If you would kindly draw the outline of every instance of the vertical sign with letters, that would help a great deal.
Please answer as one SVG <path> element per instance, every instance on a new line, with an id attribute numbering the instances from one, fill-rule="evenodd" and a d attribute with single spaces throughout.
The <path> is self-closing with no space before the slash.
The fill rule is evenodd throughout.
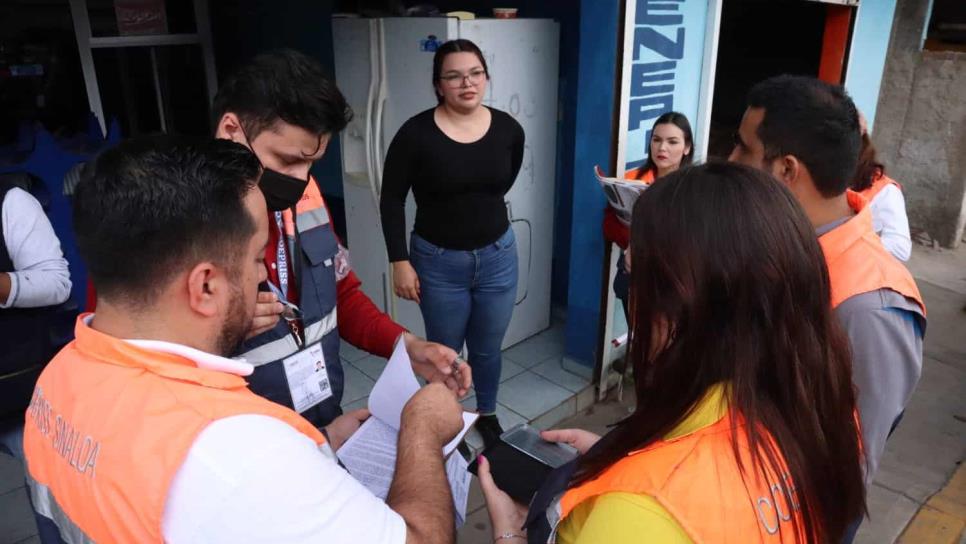
<path id="1" fill-rule="evenodd" d="M 689 118 L 697 139 L 701 139 L 698 134 L 703 128 L 699 120 L 699 103 L 702 98 L 702 76 L 705 71 L 706 39 L 717 39 L 717 36 L 706 37 L 709 8 L 716 3 L 712 0 L 627 0 L 624 28 L 624 57 L 621 86 L 621 110 L 618 149 L 618 171 L 631 169 L 642 164 L 647 158 L 651 128 L 656 118 L 669 111 L 679 111 Z M 710 95 L 711 89 L 705 89 L 705 93 Z"/>

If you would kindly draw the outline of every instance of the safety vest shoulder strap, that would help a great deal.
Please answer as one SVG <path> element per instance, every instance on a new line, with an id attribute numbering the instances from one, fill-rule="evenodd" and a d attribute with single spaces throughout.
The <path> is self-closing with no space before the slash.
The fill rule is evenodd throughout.
<path id="1" fill-rule="evenodd" d="M 926 309 L 915 281 L 904 265 L 888 253 L 873 230 L 871 211 L 867 200 L 858 193 L 848 191 L 849 205 L 857 214 L 841 225 L 819 237 L 828 267 L 831 285 L 833 307 L 856 295 L 883 289 L 890 289 L 916 302 L 925 317 Z"/>
<path id="2" fill-rule="evenodd" d="M 289 210 L 282 211 L 283 221 L 286 235 L 294 237 L 296 225 L 300 232 L 305 232 L 315 227 L 328 224 L 330 220 L 325 202 L 315 178 L 310 176 L 309 181 L 303 194 L 296 206 L 296 216 Z"/>

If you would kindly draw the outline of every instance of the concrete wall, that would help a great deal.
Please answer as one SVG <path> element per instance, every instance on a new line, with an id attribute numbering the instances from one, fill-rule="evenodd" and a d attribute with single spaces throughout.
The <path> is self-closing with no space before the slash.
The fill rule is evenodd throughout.
<path id="1" fill-rule="evenodd" d="M 966 221 L 966 53 L 923 51 L 921 46 L 930 11 L 930 0 L 898 0 L 892 35 L 873 132 L 879 155 L 889 174 L 903 185 L 909 219 L 914 232 L 920 228 L 945 247 L 956 247 L 961 242 Z"/>

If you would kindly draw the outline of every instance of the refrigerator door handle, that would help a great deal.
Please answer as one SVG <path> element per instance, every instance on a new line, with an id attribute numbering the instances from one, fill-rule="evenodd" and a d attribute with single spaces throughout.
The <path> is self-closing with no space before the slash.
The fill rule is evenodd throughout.
<path id="1" fill-rule="evenodd" d="M 376 97 L 376 107 L 374 140 L 374 161 L 376 176 L 374 180 L 377 193 L 381 195 L 382 182 L 384 163 L 383 125 L 386 101 L 388 97 L 388 77 L 386 71 L 385 32 L 384 22 L 381 18 L 378 22 L 379 46 L 379 82 L 378 93 Z"/>
<path id="2" fill-rule="evenodd" d="M 379 53 L 381 46 L 376 28 L 376 20 L 369 20 L 369 27 L 370 75 L 367 97 L 364 141 L 366 157 L 367 181 L 377 211 L 379 207 L 379 194 L 375 179 L 375 159 L 373 149 L 373 139 L 378 136 L 373 134 L 373 110 L 379 74 Z"/>

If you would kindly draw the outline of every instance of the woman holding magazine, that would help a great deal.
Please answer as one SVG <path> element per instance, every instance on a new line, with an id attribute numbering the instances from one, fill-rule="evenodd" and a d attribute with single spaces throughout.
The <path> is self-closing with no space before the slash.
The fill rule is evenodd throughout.
<path id="1" fill-rule="evenodd" d="M 629 171 L 625 175 L 626 179 L 639 181 L 648 185 L 656 179 L 664 176 L 684 166 L 691 164 L 694 152 L 691 126 L 686 116 L 677 112 L 669 112 L 660 116 L 652 127 L 647 160 L 643 166 Z M 629 235 L 629 227 L 620 220 L 614 211 L 608 206 L 605 210 L 603 225 L 605 239 L 618 245 L 622 251 L 617 266 L 617 270 L 614 281 L 614 290 L 624 309 L 625 318 L 628 318 L 628 287 L 629 275 L 625 263 L 624 252 L 628 249 Z"/>
<path id="2" fill-rule="evenodd" d="M 485 59 L 479 48 L 469 40 L 461 39 L 445 42 L 437 49 L 433 63 L 433 85 L 439 105 L 410 118 L 395 135 L 387 153 L 380 206 L 383 229 L 396 295 L 419 303 L 428 338 L 460 352 L 465 342 L 472 371 L 479 417 L 476 427 L 486 444 L 492 443 L 503 432 L 496 415 L 496 401 L 501 369 L 501 345 L 512 316 L 516 297 L 518 274 L 517 248 L 504 199 L 513 185 L 522 164 L 525 137 L 522 126 L 507 113 L 481 104 L 490 80 Z M 418 209 L 408 248 L 406 242 L 405 201 L 411 189 Z"/>

